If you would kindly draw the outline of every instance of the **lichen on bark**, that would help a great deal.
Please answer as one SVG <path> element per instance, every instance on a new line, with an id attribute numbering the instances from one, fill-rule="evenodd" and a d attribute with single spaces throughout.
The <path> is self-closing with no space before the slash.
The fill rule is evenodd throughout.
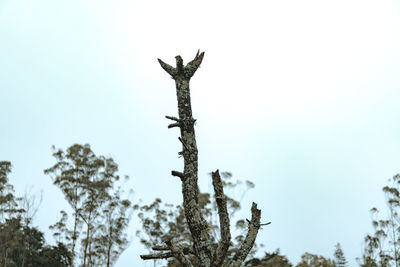
<path id="1" fill-rule="evenodd" d="M 254 202 L 251 209 L 252 217 L 249 222 L 247 235 L 241 246 L 232 259 L 227 259 L 227 252 L 231 243 L 230 224 L 226 198 L 223 191 L 223 185 L 218 170 L 212 173 L 213 184 L 219 217 L 221 239 L 217 244 L 213 244 L 209 231 L 209 227 L 207 222 L 202 216 L 198 200 L 199 195 L 198 180 L 198 151 L 196 141 L 194 125 L 196 120 L 193 118 L 192 113 L 189 82 L 192 77 L 199 67 L 204 57 L 204 52 L 198 51 L 194 59 L 184 66 L 181 56 L 176 56 L 176 67 L 173 67 L 159 59 L 158 60 L 161 66 L 175 81 L 178 106 L 178 118 L 170 116 L 165 116 L 174 122 L 167 127 L 169 128 L 180 127 L 180 135 L 179 139 L 182 145 L 182 150 L 179 154 L 183 156 L 184 162 L 184 168 L 183 172 L 177 171 L 172 171 L 171 174 L 180 178 L 182 182 L 183 205 L 186 219 L 193 241 L 193 248 L 183 248 L 176 244 L 171 240 L 165 240 L 166 247 L 161 247 L 168 252 L 160 253 L 160 252 L 148 255 L 141 255 L 141 259 L 162 259 L 174 257 L 179 261 L 182 266 L 193 266 L 186 254 L 194 254 L 199 264 L 203 267 L 241 266 L 254 244 L 260 225 L 261 212 Z M 154 250 L 161 250 L 160 247 L 155 247 Z"/>

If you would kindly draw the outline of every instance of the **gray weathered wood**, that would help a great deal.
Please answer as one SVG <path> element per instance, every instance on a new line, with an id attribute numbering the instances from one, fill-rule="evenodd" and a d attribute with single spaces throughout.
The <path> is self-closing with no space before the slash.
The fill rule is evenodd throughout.
<path id="1" fill-rule="evenodd" d="M 148 255 L 141 255 L 142 259 L 168 258 L 173 257 L 177 259 L 182 266 L 193 266 L 186 254 L 194 254 L 202 267 L 241 266 L 254 244 L 260 225 L 261 212 L 254 202 L 251 210 L 252 214 L 252 218 L 249 224 L 247 235 L 243 243 L 232 259 L 227 259 L 227 253 L 231 242 L 229 214 L 228 214 L 226 197 L 223 191 L 223 184 L 218 170 L 212 173 L 213 184 L 219 217 L 221 239 L 216 246 L 212 243 L 209 231 L 210 227 L 202 215 L 198 201 L 199 192 L 198 183 L 198 151 L 196 141 L 194 126 L 196 120 L 193 118 L 192 114 L 189 81 L 200 66 L 204 57 L 204 52 L 198 51 L 194 59 L 184 66 L 181 56 L 176 56 L 176 68 L 158 59 L 161 66 L 175 81 L 178 106 L 178 111 L 179 117 L 167 116 L 165 117 L 175 122 L 167 127 L 172 128 L 176 127 L 180 128 L 180 135 L 179 139 L 182 145 L 182 151 L 178 153 L 183 156 L 184 162 L 184 172 L 172 171 L 171 174 L 180 178 L 182 182 L 183 206 L 188 225 L 193 241 L 193 249 L 183 248 L 177 245 L 171 240 L 166 241 L 166 246 L 158 246 L 153 249 L 157 251 L 165 251 L 169 250 L 169 252 L 156 253 Z"/>
<path id="2" fill-rule="evenodd" d="M 218 170 L 212 173 L 213 184 L 217 206 L 219 218 L 221 239 L 218 244 L 217 248 L 214 253 L 213 257 L 212 266 L 221 266 L 226 258 L 227 254 L 230 244 L 231 240 L 230 225 L 229 214 L 228 214 L 226 197 L 223 191 L 223 186 L 220 175 Z"/>

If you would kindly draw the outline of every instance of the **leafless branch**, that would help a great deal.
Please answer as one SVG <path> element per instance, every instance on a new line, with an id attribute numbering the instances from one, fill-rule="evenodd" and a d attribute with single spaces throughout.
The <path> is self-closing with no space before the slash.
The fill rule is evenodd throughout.
<path id="1" fill-rule="evenodd" d="M 180 123 L 178 121 L 177 123 L 173 123 L 168 125 L 168 128 L 179 127 L 180 127 Z"/>
<path id="2" fill-rule="evenodd" d="M 160 59 L 158 59 L 158 61 L 163 69 L 174 78 L 176 76 L 177 72 L 177 70 L 173 67 L 166 63 L 165 63 Z"/>
<path id="3" fill-rule="evenodd" d="M 251 211 L 252 215 L 251 220 L 248 225 L 248 231 L 246 236 L 238 251 L 236 253 L 228 266 L 233 267 L 240 267 L 246 258 L 253 246 L 258 233 L 259 227 L 260 229 L 261 210 L 257 209 L 257 204 L 253 202 L 252 204 Z"/>
<path id="4" fill-rule="evenodd" d="M 178 177 L 182 179 L 184 179 L 184 174 L 182 172 L 176 171 L 171 171 L 171 175 Z"/>
<path id="5" fill-rule="evenodd" d="M 191 61 L 185 66 L 185 75 L 187 78 L 191 78 L 199 67 L 202 62 L 202 61 L 204 57 L 205 52 L 202 52 L 200 55 L 198 51 L 195 58 Z"/>
<path id="6" fill-rule="evenodd" d="M 153 245 L 152 250 L 157 251 L 166 251 L 170 250 L 168 246 L 154 246 Z"/>
<path id="7" fill-rule="evenodd" d="M 176 246 L 174 242 L 171 240 L 169 240 L 165 242 L 170 249 L 175 258 L 178 260 L 183 267 L 191 267 L 193 266 L 189 260 L 184 254 L 182 250 Z"/>
<path id="8" fill-rule="evenodd" d="M 174 121 L 179 122 L 179 119 L 175 117 L 171 116 L 165 116 L 166 118 Z"/>
<path id="9" fill-rule="evenodd" d="M 213 255 L 213 261 L 212 266 L 221 266 L 225 259 L 228 251 L 231 239 L 229 214 L 228 214 L 226 197 L 223 191 L 223 186 L 219 172 L 218 170 L 212 173 L 212 178 L 215 195 L 217 206 L 219 218 L 221 239 L 218 244 L 217 248 Z"/>
<path id="10" fill-rule="evenodd" d="M 140 258 L 143 260 L 161 259 L 165 259 L 169 258 L 174 257 L 173 253 L 171 252 L 168 252 L 164 253 L 157 253 L 144 255 L 140 255 Z"/>

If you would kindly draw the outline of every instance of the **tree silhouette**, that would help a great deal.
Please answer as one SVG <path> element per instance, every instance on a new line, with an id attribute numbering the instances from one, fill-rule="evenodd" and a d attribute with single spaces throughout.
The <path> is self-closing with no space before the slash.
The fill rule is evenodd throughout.
<path id="1" fill-rule="evenodd" d="M 388 216 L 384 219 L 377 219 L 379 212 L 377 208 L 371 208 L 372 224 L 375 232 L 372 234 L 368 234 L 364 239 L 364 252 L 361 258 L 357 258 L 361 266 L 394 266 L 398 267 L 400 264 L 400 191 L 400 174 L 396 174 L 389 181 L 389 185 L 383 187 L 383 192 L 384 192 L 388 209 Z"/>
<path id="2" fill-rule="evenodd" d="M 340 243 L 337 243 L 335 246 L 334 257 L 334 261 L 335 267 L 343 267 L 347 266 L 347 261 L 346 259 Z"/>

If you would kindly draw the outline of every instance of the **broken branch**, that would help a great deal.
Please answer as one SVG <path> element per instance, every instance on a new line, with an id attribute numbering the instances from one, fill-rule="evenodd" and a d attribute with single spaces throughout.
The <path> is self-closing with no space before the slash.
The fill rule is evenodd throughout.
<path id="1" fill-rule="evenodd" d="M 220 231 L 221 239 L 218 244 L 216 250 L 213 254 L 213 262 L 212 266 L 221 266 L 225 259 L 228 251 L 231 239 L 230 228 L 230 223 L 229 216 L 227 208 L 227 203 L 226 198 L 223 191 L 223 186 L 221 178 L 218 170 L 212 173 L 212 181 L 214 189 L 218 212 L 219 217 Z"/>
<path id="2" fill-rule="evenodd" d="M 168 125 L 168 128 L 179 127 L 180 127 L 180 123 L 178 121 L 177 123 L 173 123 Z"/>
<path id="3" fill-rule="evenodd" d="M 198 51 L 195 58 L 186 65 L 184 69 L 185 75 L 185 77 L 190 78 L 192 77 L 199 67 L 202 62 L 205 52 L 203 52 L 200 54 L 199 55 L 199 51 Z"/>
<path id="4" fill-rule="evenodd" d="M 175 117 L 171 116 L 165 116 L 166 118 L 174 121 L 179 122 L 179 119 Z"/>
<path id="5" fill-rule="evenodd" d="M 176 171 L 171 171 L 171 175 L 178 177 L 182 179 L 184 179 L 184 174 L 182 172 Z"/>
<path id="6" fill-rule="evenodd" d="M 157 253 L 145 255 L 140 255 L 140 258 L 143 260 L 161 259 L 165 259 L 169 258 L 174 257 L 174 256 L 172 252 L 168 252 L 164 253 Z"/>
<path id="7" fill-rule="evenodd" d="M 168 64 L 163 62 L 161 59 L 157 59 L 163 69 L 174 78 L 177 74 L 178 73 L 176 69 Z"/>
<path id="8" fill-rule="evenodd" d="M 253 202 L 252 205 L 251 210 L 252 216 L 250 221 L 246 219 L 249 222 L 248 227 L 248 231 L 246 236 L 241 246 L 234 256 L 229 265 L 231 267 L 240 267 L 246 258 L 253 246 L 258 233 L 259 227 L 260 229 L 261 210 L 257 209 L 257 204 Z"/>
<path id="9" fill-rule="evenodd" d="M 182 250 L 176 246 L 172 240 L 167 240 L 165 243 L 169 248 L 176 259 L 180 262 L 182 266 L 187 267 L 193 267 L 193 266 L 189 260 L 184 254 Z"/>

